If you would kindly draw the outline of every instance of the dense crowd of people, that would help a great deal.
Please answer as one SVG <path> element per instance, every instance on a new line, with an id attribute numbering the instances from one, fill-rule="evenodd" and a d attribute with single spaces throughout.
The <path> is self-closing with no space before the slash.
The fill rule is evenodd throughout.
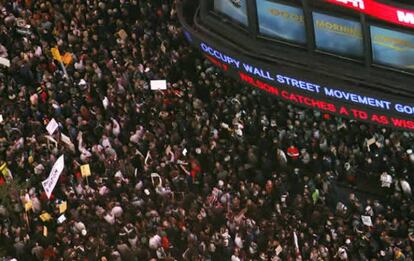
<path id="1" fill-rule="evenodd" d="M 10 68 L 0 65 L 0 255 L 5 260 L 240 260 L 414 260 L 414 207 L 411 189 L 414 179 L 413 135 L 342 119 L 326 114 L 289 105 L 221 76 L 217 70 L 186 43 L 179 26 L 175 0 L 85 0 L 21 1 L 0 1 L 0 57 L 10 60 Z M 369 197 L 350 188 L 346 194 L 336 184 L 345 183 L 354 188 L 358 175 L 376 178 L 382 197 Z M 49 199 L 41 185 L 60 155 L 64 155 L 64 169 Z M 149 80 L 168 79 L 168 90 L 155 92 L 149 88 Z M 64 64 L 55 60 L 51 52 L 54 47 L 66 56 Z M 50 135 L 45 127 L 54 119 L 59 128 Z M 89 164 L 91 175 L 87 177 L 81 173 L 80 166 Z"/>

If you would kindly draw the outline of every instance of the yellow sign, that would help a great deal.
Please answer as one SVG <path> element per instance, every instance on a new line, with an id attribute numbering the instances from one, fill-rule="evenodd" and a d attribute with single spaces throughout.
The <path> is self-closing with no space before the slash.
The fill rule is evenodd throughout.
<path id="1" fill-rule="evenodd" d="M 28 211 L 32 209 L 33 205 L 32 206 L 32 202 L 30 199 L 25 205 L 25 211 Z"/>
<path id="2" fill-rule="evenodd" d="M 7 163 L 3 163 L 0 167 L 0 171 L 5 179 L 9 180 L 13 179 L 12 173 L 11 172 L 7 165 Z"/>
<path id="3" fill-rule="evenodd" d="M 67 65 L 71 64 L 73 60 L 72 55 L 71 53 L 67 52 L 63 55 L 62 59 L 64 64 Z"/>
<path id="4" fill-rule="evenodd" d="M 64 213 L 66 211 L 67 207 L 67 203 L 68 202 L 64 201 L 59 205 L 59 211 L 60 213 Z"/>
<path id="5" fill-rule="evenodd" d="M 51 52 L 54 59 L 60 62 L 62 62 L 62 58 L 58 48 L 51 48 Z"/>
<path id="6" fill-rule="evenodd" d="M 82 177 L 86 177 L 91 176 L 91 173 L 89 164 L 84 164 L 86 165 L 83 165 L 80 167 L 81 171 Z"/>
<path id="7" fill-rule="evenodd" d="M 0 167 L 1 174 L 2 172 L 5 177 L 8 173 L 7 163 L 3 163 Z"/>
<path id="8" fill-rule="evenodd" d="M 46 212 L 44 213 L 39 216 L 42 221 L 45 222 L 50 220 L 51 218 L 50 214 Z"/>

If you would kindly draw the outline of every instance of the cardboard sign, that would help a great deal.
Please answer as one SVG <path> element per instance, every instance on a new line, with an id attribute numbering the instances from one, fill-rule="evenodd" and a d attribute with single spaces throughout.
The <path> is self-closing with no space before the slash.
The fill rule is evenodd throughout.
<path id="1" fill-rule="evenodd" d="M 81 171 L 82 177 L 86 177 L 91 176 L 91 173 L 89 164 L 84 164 L 86 165 L 83 165 L 80 167 Z"/>
<path id="2" fill-rule="evenodd" d="M 167 84 L 166 80 L 151 80 L 150 82 L 150 86 L 151 90 L 166 90 L 167 88 Z"/>
<path id="3" fill-rule="evenodd" d="M 51 53 L 54 59 L 60 62 L 62 62 L 63 61 L 60 53 L 58 48 L 51 48 Z"/>
<path id="4" fill-rule="evenodd" d="M 53 117 L 51 121 L 50 121 L 46 127 L 47 130 L 50 135 L 53 135 L 54 131 L 55 132 L 59 125 L 58 124 L 54 118 Z"/>
<path id="5" fill-rule="evenodd" d="M 68 202 L 64 201 L 59 205 L 59 211 L 61 214 L 65 212 L 67 209 L 67 203 Z"/>

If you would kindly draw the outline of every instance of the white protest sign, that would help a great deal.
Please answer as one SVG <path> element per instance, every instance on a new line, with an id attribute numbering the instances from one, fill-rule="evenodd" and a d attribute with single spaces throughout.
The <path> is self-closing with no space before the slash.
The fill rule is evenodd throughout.
<path id="1" fill-rule="evenodd" d="M 6 67 L 10 67 L 10 60 L 6 59 L 7 58 L 0 57 L 0 64 L 6 66 Z"/>
<path id="2" fill-rule="evenodd" d="M 109 104 L 109 101 L 107 97 L 105 96 L 103 100 L 102 101 L 102 102 L 104 109 L 108 109 L 107 108 Z"/>
<path id="3" fill-rule="evenodd" d="M 64 168 L 64 155 L 61 155 L 57 160 L 53 166 L 48 178 L 46 180 L 42 181 L 42 185 L 45 191 L 48 198 L 50 198 L 50 196 Z"/>
<path id="4" fill-rule="evenodd" d="M 4 119 L 3 120 L 3 116 L 4 115 L 0 114 L 0 123 L 2 123 Z"/>
<path id="5" fill-rule="evenodd" d="M 53 135 L 54 131 L 55 132 L 59 125 L 58 124 L 54 118 L 53 117 L 51 121 L 50 121 L 46 127 L 47 130 L 50 135 Z"/>
<path id="6" fill-rule="evenodd" d="M 295 249 L 298 250 L 299 248 L 298 242 L 298 238 L 296 232 L 293 232 L 294 241 Z"/>
<path id="7" fill-rule="evenodd" d="M 361 215 L 361 218 L 364 225 L 371 227 L 373 226 L 373 224 L 370 216 L 367 216 Z"/>
<path id="8" fill-rule="evenodd" d="M 61 141 L 66 145 L 67 145 L 72 152 L 75 152 L 75 146 L 71 141 L 69 137 L 62 133 L 61 134 Z"/>
<path id="9" fill-rule="evenodd" d="M 372 138 L 367 140 L 367 148 L 369 152 L 370 150 L 370 146 L 376 142 L 376 141 L 375 137 Z"/>
<path id="10" fill-rule="evenodd" d="M 63 223 L 66 219 L 65 215 L 63 213 L 57 220 L 59 224 Z"/>
<path id="11" fill-rule="evenodd" d="M 381 186 L 382 187 L 389 187 L 387 188 L 391 187 L 392 181 L 392 176 L 388 174 L 385 172 L 380 176 Z"/>
<path id="12" fill-rule="evenodd" d="M 277 256 L 282 252 L 283 248 L 279 245 L 278 246 L 276 249 L 276 254 Z"/>
<path id="13" fill-rule="evenodd" d="M 167 84 L 166 80 L 151 80 L 150 82 L 150 86 L 151 90 L 166 90 L 167 88 Z"/>

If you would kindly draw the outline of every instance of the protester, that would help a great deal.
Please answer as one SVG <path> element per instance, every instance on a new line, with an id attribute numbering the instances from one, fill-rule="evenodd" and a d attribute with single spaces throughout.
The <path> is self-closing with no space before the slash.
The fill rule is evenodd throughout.
<path id="1" fill-rule="evenodd" d="M 337 260 L 413 260 L 414 234 L 414 207 L 411 187 L 414 183 L 413 135 L 324 115 L 317 111 L 301 109 L 281 102 L 226 78 L 186 43 L 179 26 L 175 1 L 148 0 L 94 1 L 29 1 L 7 1 L 0 7 L 0 56 L 11 60 L 11 68 L 0 66 L 0 171 L 0 243 L 0 253 L 4 260 Z M 64 167 L 50 197 L 42 184 L 55 167 L 64 154 Z M 354 189 L 364 179 L 376 181 L 369 185 L 380 194 L 372 195 Z M 168 88 L 164 91 L 150 90 L 150 80 L 168 79 Z M 58 48 L 62 57 L 62 64 L 54 58 L 50 48 Z M 50 133 L 46 127 L 55 120 L 58 128 Z M 89 164 L 90 174 L 83 168 Z"/>

